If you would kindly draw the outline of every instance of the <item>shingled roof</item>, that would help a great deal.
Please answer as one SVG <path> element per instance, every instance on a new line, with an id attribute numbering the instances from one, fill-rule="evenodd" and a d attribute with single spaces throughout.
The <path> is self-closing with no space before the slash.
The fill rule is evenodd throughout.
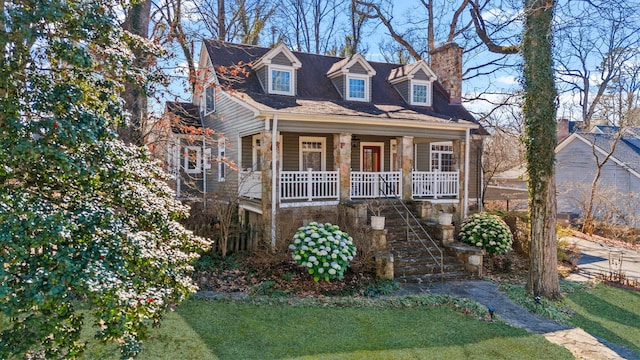
<path id="1" fill-rule="evenodd" d="M 166 112 L 177 116 L 170 120 L 171 122 L 171 128 L 172 132 L 180 134 L 194 133 L 193 129 L 201 130 L 203 127 L 200 119 L 198 107 L 191 103 L 184 102 L 168 101 L 166 104 Z"/>
<path id="2" fill-rule="evenodd" d="M 635 172 L 640 173 L 640 139 L 634 136 L 623 135 L 617 143 L 613 156 L 614 158 L 623 163 Z M 594 144 L 606 153 L 609 153 L 612 143 L 615 138 L 615 134 L 608 133 L 604 134 L 583 133 L 578 135 L 580 135 L 591 144 Z"/>
<path id="3" fill-rule="evenodd" d="M 409 120 L 447 123 L 463 120 L 478 124 L 477 120 L 462 105 L 449 103 L 450 96 L 440 83 L 434 81 L 432 107 L 408 105 L 387 79 L 391 73 L 403 65 L 367 61 L 377 73 L 371 79 L 372 90 L 370 102 L 352 101 L 345 101 L 326 74 L 339 63 L 343 64 L 344 58 L 292 51 L 302 65 L 297 71 L 297 88 L 295 97 L 283 95 L 267 94 L 262 88 L 255 72 L 250 70 L 247 79 L 238 80 L 236 77 L 229 81 L 223 76 L 218 76 L 222 86 L 232 88 L 235 94 L 260 111 L 278 111 L 299 114 L 362 116 L 390 119 Z M 228 43 L 215 40 L 205 40 L 204 44 L 216 72 L 220 74 L 219 69 L 233 67 L 242 64 L 248 67 L 269 52 L 270 48 Z M 475 133 L 488 134 L 481 126 Z"/>

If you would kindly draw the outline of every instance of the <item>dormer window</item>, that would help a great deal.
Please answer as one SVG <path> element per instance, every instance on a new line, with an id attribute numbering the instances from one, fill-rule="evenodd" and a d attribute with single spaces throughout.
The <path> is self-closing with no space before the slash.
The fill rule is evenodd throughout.
<path id="1" fill-rule="evenodd" d="M 368 84 L 369 78 L 365 76 L 359 76 L 349 75 L 347 85 L 348 85 L 347 94 L 347 100 L 364 101 L 368 101 L 369 95 L 369 88 Z"/>
<path id="2" fill-rule="evenodd" d="M 412 80 L 411 83 L 411 104 L 414 105 L 431 106 L 431 83 L 426 81 L 422 81 Z"/>
<path id="3" fill-rule="evenodd" d="M 356 54 L 348 58 L 343 59 L 333 64 L 326 74 L 340 94 L 344 100 L 368 102 L 371 98 L 371 78 L 377 74 L 374 68 L 360 54 Z"/>
<path id="4" fill-rule="evenodd" d="M 419 106 L 432 106 L 432 84 L 437 78 L 435 74 L 423 59 L 420 61 L 393 69 L 388 77 L 388 81 L 394 86 L 396 90 L 408 104 Z"/>
<path id="5" fill-rule="evenodd" d="M 292 70 L 284 67 L 279 67 L 271 65 L 270 68 L 269 91 L 270 93 L 286 95 L 294 95 L 292 89 L 293 89 L 292 82 Z"/>
<path id="6" fill-rule="evenodd" d="M 296 95 L 296 70 L 303 66 L 297 57 L 282 43 L 277 46 L 270 50 L 259 59 L 252 67 L 256 74 L 264 91 L 269 94 L 275 94 L 292 96 Z"/>

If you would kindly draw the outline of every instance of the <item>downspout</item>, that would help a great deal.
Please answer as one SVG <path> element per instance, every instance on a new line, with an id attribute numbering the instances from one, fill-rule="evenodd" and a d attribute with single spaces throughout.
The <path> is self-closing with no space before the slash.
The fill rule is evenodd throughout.
<path id="1" fill-rule="evenodd" d="M 271 164 L 272 170 L 272 176 L 271 180 L 272 182 L 271 193 L 272 197 L 271 202 L 271 241 L 272 249 L 275 249 L 276 243 L 276 214 L 277 188 L 276 173 L 279 168 L 277 165 L 277 127 L 278 117 L 277 113 L 273 115 L 272 137 L 272 160 Z"/>
<path id="2" fill-rule="evenodd" d="M 206 160 L 206 136 L 203 136 L 202 143 L 202 165 L 201 163 L 203 174 L 203 207 L 206 208 L 207 200 L 207 180 L 206 182 L 207 176 L 207 169 L 204 163 Z"/>
<path id="3" fill-rule="evenodd" d="M 467 128 L 465 135 L 465 162 L 464 183 L 463 206 L 463 218 L 467 218 L 468 208 L 468 198 L 469 168 L 470 160 L 469 162 L 470 150 L 469 148 L 470 144 L 470 129 Z"/>

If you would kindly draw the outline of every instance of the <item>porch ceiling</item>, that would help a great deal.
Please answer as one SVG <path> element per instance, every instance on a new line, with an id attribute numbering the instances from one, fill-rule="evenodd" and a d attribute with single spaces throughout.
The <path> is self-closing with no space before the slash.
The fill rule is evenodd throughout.
<path id="1" fill-rule="evenodd" d="M 448 140 L 465 138 L 465 128 L 457 128 L 445 129 L 436 126 L 432 127 L 414 127 L 395 124 L 390 119 L 387 123 L 381 124 L 359 124 L 347 123 L 315 122 L 311 123 L 306 121 L 284 120 L 279 120 L 278 125 L 278 130 L 285 132 L 324 133 L 346 133 L 364 135 L 393 136 L 408 136 L 421 137 L 433 139 L 444 139 Z"/>

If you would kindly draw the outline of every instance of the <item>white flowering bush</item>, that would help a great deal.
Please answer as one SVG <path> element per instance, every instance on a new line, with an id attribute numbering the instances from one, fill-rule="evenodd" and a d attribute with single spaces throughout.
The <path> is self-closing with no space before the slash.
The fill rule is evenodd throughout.
<path id="1" fill-rule="evenodd" d="M 507 224 L 497 216 L 486 213 L 478 213 L 470 216 L 462 222 L 460 233 L 460 237 L 462 241 L 485 249 L 488 254 L 502 254 L 510 251 L 513 240 L 511 232 Z"/>
<path id="2" fill-rule="evenodd" d="M 353 242 L 353 238 L 345 232 L 341 231 L 337 225 L 312 222 L 305 227 L 300 227 L 293 238 L 293 242 L 289 247 L 292 252 L 292 256 L 296 263 L 306 268 L 313 277 L 316 282 L 323 278 L 326 282 L 332 279 L 342 279 L 346 270 L 356 254 L 356 248 Z"/>

